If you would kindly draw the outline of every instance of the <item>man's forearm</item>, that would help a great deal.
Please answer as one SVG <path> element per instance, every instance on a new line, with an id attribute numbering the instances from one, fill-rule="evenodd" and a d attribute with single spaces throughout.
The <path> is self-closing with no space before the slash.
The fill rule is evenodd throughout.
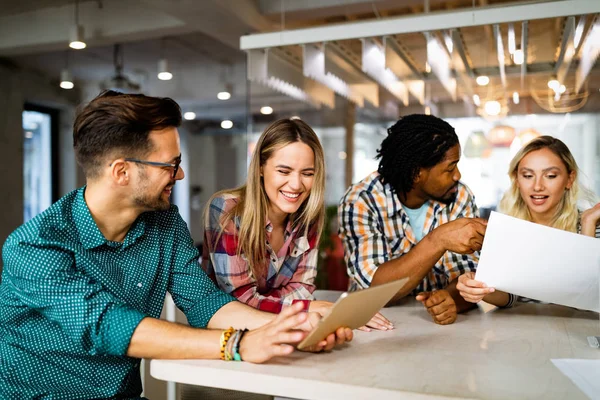
<path id="1" fill-rule="evenodd" d="M 438 245 L 429 233 L 420 242 L 407 253 L 393 260 L 388 261 L 383 264 L 379 265 L 373 277 L 371 284 L 373 286 L 408 277 L 409 281 L 394 297 L 391 302 L 401 299 L 413 291 L 419 284 L 439 259 L 443 256 L 445 249 Z"/>
<path id="2" fill-rule="evenodd" d="M 196 328 L 148 317 L 139 323 L 132 336 L 127 352 L 127 356 L 138 358 L 167 359 L 216 359 L 220 357 L 220 340 L 221 330 L 208 330 Z"/>
<path id="3" fill-rule="evenodd" d="M 255 329 L 264 325 L 272 321 L 277 315 L 257 310 L 256 309 L 238 301 L 233 301 L 225 305 L 218 310 L 209 321 L 208 326 L 209 329 L 226 329 L 232 326 L 236 329 Z"/>

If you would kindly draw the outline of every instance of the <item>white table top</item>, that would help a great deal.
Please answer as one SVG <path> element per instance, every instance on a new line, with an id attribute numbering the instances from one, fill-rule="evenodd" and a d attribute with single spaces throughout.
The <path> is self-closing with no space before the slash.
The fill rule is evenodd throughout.
<path id="1" fill-rule="evenodd" d="M 470 398 L 501 399 L 527 398 L 550 399 L 586 399 L 585 395 L 551 363 L 550 358 L 569 358 L 600 359 L 600 350 L 589 347 L 586 337 L 600 334 L 600 321 L 597 313 L 576 310 L 556 305 L 522 304 L 507 310 L 495 309 L 486 313 L 481 307 L 459 316 L 454 324 L 446 326 L 435 325 L 421 304 L 414 301 L 407 301 L 402 305 L 384 309 L 382 313 L 394 323 L 396 329 L 388 332 L 367 332 L 355 331 L 355 338 L 350 344 L 329 353 L 316 354 L 297 352 L 288 357 L 275 359 L 266 364 L 258 365 L 247 363 L 199 360 L 152 360 L 151 375 L 157 379 L 250 392 L 304 399 L 393 399 Z M 331 298 L 334 293 L 327 293 L 325 297 Z"/>

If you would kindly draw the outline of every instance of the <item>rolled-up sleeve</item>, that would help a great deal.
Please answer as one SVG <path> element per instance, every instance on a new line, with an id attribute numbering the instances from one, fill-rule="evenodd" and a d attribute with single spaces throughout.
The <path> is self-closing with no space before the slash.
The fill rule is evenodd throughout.
<path id="1" fill-rule="evenodd" d="M 3 249 L 3 257 L 5 264 L 4 283 L 12 287 L 12 291 L 24 305 L 35 310 L 49 320 L 58 325 L 65 334 L 76 343 L 80 343 L 86 353 L 92 355 L 125 355 L 129 346 L 130 340 L 137 326 L 146 315 L 126 305 L 109 292 L 99 283 L 77 271 L 74 256 L 67 250 L 50 246 L 24 242 L 9 238 Z"/>
<path id="2" fill-rule="evenodd" d="M 379 221 L 377 210 L 370 206 L 367 193 L 363 192 L 355 200 L 349 199 L 347 194 L 338 207 L 339 234 L 344 246 L 346 263 L 348 268 L 348 273 L 354 284 L 359 288 L 368 288 L 370 285 L 378 266 L 388 261 L 388 246 L 383 229 Z"/>

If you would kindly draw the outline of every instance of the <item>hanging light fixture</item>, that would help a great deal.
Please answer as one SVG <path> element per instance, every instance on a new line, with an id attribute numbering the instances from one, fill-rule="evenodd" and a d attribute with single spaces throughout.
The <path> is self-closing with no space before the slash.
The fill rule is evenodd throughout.
<path id="1" fill-rule="evenodd" d="M 60 87 L 67 90 L 73 89 L 74 87 L 73 79 L 70 73 L 69 68 L 69 53 L 67 50 L 65 57 L 65 67 L 61 70 L 60 83 Z"/>
<path id="2" fill-rule="evenodd" d="M 558 92 L 560 88 L 560 82 L 558 81 L 556 76 L 552 76 L 549 80 L 547 84 L 548 88 L 552 89 L 554 92 Z"/>
<path id="3" fill-rule="evenodd" d="M 173 74 L 169 70 L 168 61 L 165 55 L 165 43 L 166 39 L 164 37 L 161 41 L 161 58 L 158 63 L 158 72 L 157 76 L 159 80 L 167 81 L 173 79 Z"/>
<path id="4" fill-rule="evenodd" d="M 512 127 L 504 125 L 498 125 L 491 129 L 488 133 L 487 137 L 492 146 L 497 147 L 509 147 L 513 141 L 515 137 L 515 129 Z"/>
<path id="5" fill-rule="evenodd" d="M 517 48 L 512 56 L 513 58 L 513 62 L 517 65 L 522 65 L 524 61 L 524 54 L 522 49 L 518 48 Z"/>
<path id="6" fill-rule="evenodd" d="M 158 71 L 159 71 L 157 76 L 159 80 L 167 81 L 172 79 L 173 75 L 169 70 L 168 65 L 168 60 L 165 58 L 159 60 L 158 65 Z"/>
<path id="7" fill-rule="evenodd" d="M 479 158 L 483 157 L 485 153 L 487 153 L 490 148 L 490 144 L 483 131 L 476 131 L 470 133 L 467 139 L 464 150 L 464 156 L 472 158 Z"/>
<path id="8" fill-rule="evenodd" d="M 529 143 L 529 142 L 538 137 L 542 134 L 536 130 L 532 128 L 530 128 L 520 131 L 518 135 L 515 137 L 510 146 L 510 155 L 513 156 L 523 147 Z"/>
<path id="9" fill-rule="evenodd" d="M 231 98 L 232 91 L 232 85 L 228 83 L 224 85 L 223 89 L 219 92 L 218 91 L 217 97 L 218 99 L 223 101 L 228 100 Z"/>
<path id="10" fill-rule="evenodd" d="M 69 90 L 74 88 L 74 85 L 72 77 L 68 69 L 64 68 L 61 72 L 61 79 L 60 86 L 61 88 Z"/>
<path id="11" fill-rule="evenodd" d="M 75 24 L 71 27 L 69 47 L 78 50 L 86 48 L 86 44 L 84 40 L 84 26 L 79 24 L 79 0 L 75 0 Z"/>

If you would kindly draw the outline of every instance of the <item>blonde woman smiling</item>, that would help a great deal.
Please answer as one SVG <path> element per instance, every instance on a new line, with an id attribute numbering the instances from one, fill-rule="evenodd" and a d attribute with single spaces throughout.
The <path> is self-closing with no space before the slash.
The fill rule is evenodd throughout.
<path id="1" fill-rule="evenodd" d="M 314 282 L 317 272 L 318 241 L 323 227 L 324 214 L 325 167 L 323 150 L 316 134 L 306 123 L 298 119 L 281 119 L 270 125 L 259 138 L 249 168 L 246 184 L 238 188 L 218 192 L 211 198 L 205 216 L 205 229 L 202 266 L 223 291 L 232 295 L 240 301 L 263 311 L 278 313 L 285 307 L 299 302 L 303 303 L 305 310 L 325 315 L 333 303 L 313 300 Z M 376 329 L 392 329 L 391 323 L 378 313 L 367 325 Z"/>
<path id="2" fill-rule="evenodd" d="M 594 237 L 600 238 L 600 203 L 582 213 L 578 208 L 576 202 L 580 199 L 594 201 L 595 195 L 580 184 L 578 179 L 579 169 L 575 160 L 568 148 L 563 142 L 550 136 L 542 136 L 530 142 L 514 156 L 510 164 L 509 171 L 511 186 L 504 195 L 499 205 L 500 211 L 511 216 L 551 227 Z M 512 306 L 517 296 L 488 287 L 482 282 L 474 280 L 474 272 L 469 272 L 459 277 L 457 288 L 465 300 L 476 303 L 482 300 L 498 306 Z"/>

